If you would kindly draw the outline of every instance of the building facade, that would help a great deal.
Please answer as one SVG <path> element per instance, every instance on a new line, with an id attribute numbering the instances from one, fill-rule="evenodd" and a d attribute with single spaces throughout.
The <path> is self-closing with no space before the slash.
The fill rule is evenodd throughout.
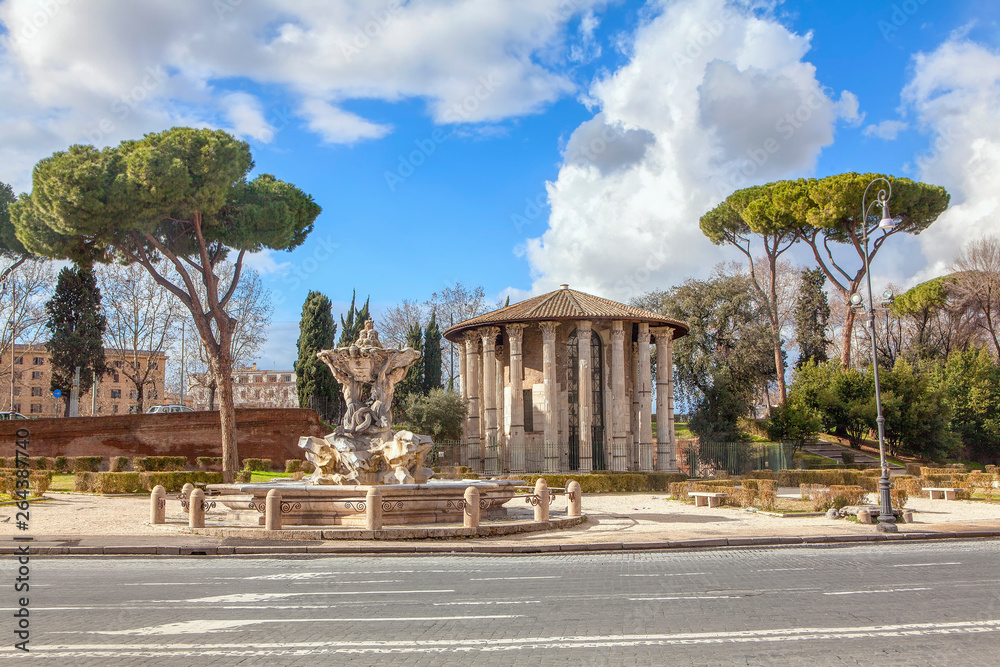
<path id="1" fill-rule="evenodd" d="M 686 324 L 650 312 L 573 290 L 564 285 L 559 290 L 523 301 L 449 327 L 443 336 L 458 346 L 461 389 L 468 410 L 465 428 L 468 464 L 490 472 L 626 470 L 677 471 L 676 446 L 673 413 L 673 341 L 689 332 Z M 661 371 L 654 374 L 650 344 L 655 345 Z M 655 375 L 657 428 L 655 440 L 652 421 Z"/>
<path id="2" fill-rule="evenodd" d="M 65 417 L 65 397 L 55 398 L 51 388 L 52 371 L 51 354 L 43 345 L 15 345 L 12 356 L 10 351 L 0 356 L 0 410 L 19 412 L 28 417 Z M 138 393 L 135 383 L 125 375 L 123 366 L 135 362 L 129 360 L 137 359 L 141 371 L 148 365 L 150 372 L 143 389 L 144 407 L 160 403 L 164 394 L 165 370 L 168 357 L 161 353 L 142 352 L 135 354 L 130 350 L 120 351 L 108 348 L 105 352 L 109 372 L 97 382 L 93 390 L 82 394 L 79 400 L 79 416 L 102 416 L 135 413 L 138 409 Z"/>
<path id="3" fill-rule="evenodd" d="M 270 370 L 258 369 L 257 363 L 247 368 L 235 369 L 232 374 L 234 386 L 234 402 L 236 408 L 299 408 L 296 384 L 296 372 L 289 370 Z M 192 374 L 187 395 L 194 410 L 209 410 L 211 390 L 203 384 L 202 376 Z M 218 410 L 217 396 L 216 403 L 213 407 Z"/>

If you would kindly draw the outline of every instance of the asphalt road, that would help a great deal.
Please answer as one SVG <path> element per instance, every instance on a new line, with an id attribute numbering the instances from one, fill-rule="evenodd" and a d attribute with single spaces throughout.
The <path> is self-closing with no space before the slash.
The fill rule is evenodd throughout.
<path id="1" fill-rule="evenodd" d="M 66 665 L 220 665 L 243 664 L 308 665 L 645 665 L 738 664 L 995 665 L 1000 644 L 1000 540 L 840 547 L 575 554 L 547 556 L 371 556 L 324 558 L 34 558 L 31 563 L 31 652 L 13 651 L 15 593 L 8 589 L 2 612 L 7 640 L 0 659 Z M 13 581 L 13 565 L 4 569 Z"/>

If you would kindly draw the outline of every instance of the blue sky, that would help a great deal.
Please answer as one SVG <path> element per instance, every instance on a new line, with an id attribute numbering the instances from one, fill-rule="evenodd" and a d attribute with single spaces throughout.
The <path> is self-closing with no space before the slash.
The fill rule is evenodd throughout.
<path id="1" fill-rule="evenodd" d="M 0 103 L 0 179 L 27 190 L 34 162 L 75 142 L 106 144 L 183 124 L 223 127 L 250 141 L 259 172 L 271 172 L 311 193 L 324 209 L 309 240 L 295 252 L 262 254 L 253 261 L 277 300 L 272 333 L 262 364 L 290 366 L 302 300 L 310 289 L 322 290 L 341 308 L 355 287 L 379 309 L 406 299 L 422 301 L 446 284 L 482 285 L 491 298 L 520 298 L 565 283 L 619 300 L 709 274 L 715 263 L 736 257 L 708 243 L 697 229 L 698 216 L 740 184 L 851 171 L 882 171 L 944 185 L 953 194 L 953 209 L 921 237 L 896 243 L 873 271 L 879 280 L 905 285 L 942 273 L 965 238 L 963 223 L 985 234 L 1000 231 L 996 197 L 1000 158 L 1000 11 L 995 3 L 961 1 L 736 3 L 680 1 L 522 0 L 360 0 L 320 6 L 293 2 L 219 2 L 185 10 L 170 2 L 94 2 L 7 0 L 1 3 L 0 84 L 9 93 Z M 779 148 L 741 180 L 736 175 L 771 137 Z M 797 111 L 808 118 L 787 137 L 780 119 Z"/>

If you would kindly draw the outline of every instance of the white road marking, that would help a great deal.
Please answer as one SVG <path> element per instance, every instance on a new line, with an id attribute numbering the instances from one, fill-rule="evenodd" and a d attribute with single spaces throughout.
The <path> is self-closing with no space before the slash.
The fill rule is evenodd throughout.
<path id="1" fill-rule="evenodd" d="M 520 618 L 520 615 L 479 615 L 475 616 L 459 616 L 376 618 L 317 618 L 297 619 L 291 618 L 269 619 L 235 619 L 231 620 L 209 619 L 199 619 L 124 630 L 102 631 L 78 631 L 56 632 L 52 634 L 81 634 L 142 636 L 165 635 L 200 634 L 222 632 L 242 628 L 250 625 L 296 623 L 333 622 L 371 622 L 394 621 L 442 621 Z"/>
<path id="2" fill-rule="evenodd" d="M 894 567 L 918 567 L 935 566 L 939 566 L 962 565 L 958 562 L 943 562 L 941 563 L 927 563 L 905 564 L 898 564 L 892 566 Z"/>
<path id="3" fill-rule="evenodd" d="M 699 600 L 722 599 L 728 599 L 748 597 L 744 595 L 716 595 L 714 596 L 676 596 L 654 597 L 636 597 L 628 598 L 629 601 L 662 601 L 685 600 Z"/>
<path id="4" fill-rule="evenodd" d="M 795 628 L 696 633 L 588 636 L 556 636 L 509 639 L 488 638 L 435 640 L 336 641 L 261 643 L 249 646 L 244 643 L 193 644 L 187 643 L 127 644 L 50 644 L 32 647 L 33 654 L 60 658 L 83 657 L 238 657 L 287 656 L 329 654 L 407 654 L 496 652 L 546 649 L 555 650 L 582 648 L 716 644 L 751 644 L 822 640 L 888 638 L 898 640 L 903 637 L 942 635 L 967 635 L 1000 631 L 1000 620 L 942 623 L 919 623 L 862 627 L 818 628 Z M 24 657 L 7 651 L 0 653 L 0 660 Z M 366 621 L 403 620 L 371 618 Z M 308 619 L 323 622 L 343 619 Z M 279 619 L 275 623 L 285 623 L 290 619 Z"/>
<path id="5" fill-rule="evenodd" d="M 562 576 L 522 576 L 518 577 L 498 577 L 476 578 L 470 578 L 470 581 L 517 581 L 524 580 L 547 579 L 560 579 Z"/>
<path id="6" fill-rule="evenodd" d="M 852 591 L 825 592 L 822 594 L 830 596 L 844 595 L 867 594 L 889 593 L 902 592 L 922 591 L 931 590 L 931 588 L 923 587 L 917 587 L 915 588 L 883 589 L 872 590 Z"/>
<path id="7" fill-rule="evenodd" d="M 764 569 L 756 570 L 756 572 L 770 572 L 793 571 L 804 571 L 813 569 L 811 568 L 775 568 L 773 569 Z"/>
<path id="8" fill-rule="evenodd" d="M 433 606 L 478 606 L 501 605 L 530 604 L 540 604 L 542 601 L 534 600 L 516 600 L 512 601 L 479 601 L 457 602 L 449 602 L 433 603 Z"/>
<path id="9" fill-rule="evenodd" d="M 435 590 L 349 591 L 330 591 L 326 592 L 310 591 L 283 593 L 243 593 L 214 596 L 185 600 L 185 602 L 194 602 L 210 604 L 231 602 L 235 603 L 264 601 L 288 597 L 325 595 L 336 596 L 363 595 L 390 595 L 436 593 L 454 593 L 453 589 L 437 589 Z M 177 600 L 157 600 L 151 602 L 177 602 Z"/>
<path id="10" fill-rule="evenodd" d="M 685 576 L 702 575 L 707 574 L 704 572 L 691 572 L 687 573 L 677 573 L 655 574 L 624 574 L 618 575 L 624 577 L 660 577 L 681 576 Z"/>

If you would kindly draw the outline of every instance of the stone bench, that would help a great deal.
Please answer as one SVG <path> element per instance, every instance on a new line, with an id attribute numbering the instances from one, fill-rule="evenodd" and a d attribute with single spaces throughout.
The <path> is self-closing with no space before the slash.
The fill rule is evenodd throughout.
<path id="1" fill-rule="evenodd" d="M 687 496 L 695 498 L 695 506 L 697 507 L 701 506 L 716 507 L 721 506 L 723 499 L 729 494 L 718 492 L 689 492 Z"/>
<path id="2" fill-rule="evenodd" d="M 921 490 L 928 492 L 930 499 L 934 499 L 955 500 L 958 489 L 957 488 L 935 487 L 925 487 Z"/>

